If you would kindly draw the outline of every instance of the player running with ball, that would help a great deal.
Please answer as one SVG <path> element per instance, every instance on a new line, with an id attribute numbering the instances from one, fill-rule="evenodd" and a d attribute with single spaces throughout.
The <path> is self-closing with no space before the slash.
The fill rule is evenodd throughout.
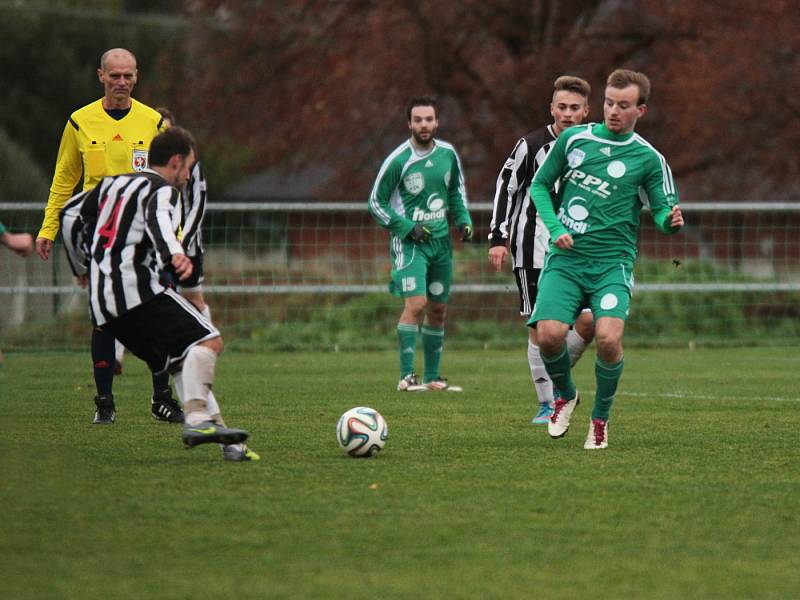
<path id="1" fill-rule="evenodd" d="M 571 375 L 570 357 L 565 342 L 567 332 L 584 306 L 590 307 L 595 318 L 597 356 L 595 365 L 596 391 L 592 418 L 584 449 L 607 448 L 609 415 L 623 368 L 622 340 L 633 287 L 633 269 L 637 251 L 637 237 L 643 203 L 648 202 L 656 227 L 665 234 L 674 234 L 684 225 L 677 192 L 669 166 L 663 156 L 634 131 L 637 120 L 645 115 L 651 84 L 644 74 L 618 68 L 608 77 L 604 105 L 604 124 L 581 125 L 565 130 L 534 177 L 530 192 L 538 212 L 551 234 L 552 244 L 539 283 L 539 293 L 529 324 L 535 327 L 545 367 L 560 395 L 548 428 L 551 438 L 561 438 L 567 433 L 572 414 L 580 399 Z M 552 199 L 550 193 L 557 181 L 561 182 L 557 197 Z"/>

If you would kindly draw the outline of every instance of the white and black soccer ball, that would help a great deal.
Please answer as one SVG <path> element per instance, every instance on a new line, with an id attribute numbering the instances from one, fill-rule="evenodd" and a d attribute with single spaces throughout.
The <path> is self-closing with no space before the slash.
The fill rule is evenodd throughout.
<path id="1" fill-rule="evenodd" d="M 385 447 L 388 436 L 388 429 L 384 417 L 374 409 L 366 407 L 355 407 L 344 413 L 340 418 L 337 425 L 337 439 L 340 446 L 348 455 L 358 457 L 372 457 Z"/>

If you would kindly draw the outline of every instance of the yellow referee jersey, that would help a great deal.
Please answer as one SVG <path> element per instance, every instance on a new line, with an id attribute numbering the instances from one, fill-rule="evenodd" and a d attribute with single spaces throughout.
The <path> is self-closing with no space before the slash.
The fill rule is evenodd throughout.
<path id="1" fill-rule="evenodd" d="M 123 174 L 141 170 L 148 166 L 148 150 L 151 140 L 164 129 L 162 116 L 155 110 L 133 99 L 130 110 L 122 119 L 116 120 L 107 113 L 100 99 L 72 113 L 65 127 L 57 156 L 56 165 L 44 218 L 39 237 L 54 240 L 59 228 L 59 212 L 70 197 L 83 176 L 83 191 L 95 187 L 103 177 Z"/>

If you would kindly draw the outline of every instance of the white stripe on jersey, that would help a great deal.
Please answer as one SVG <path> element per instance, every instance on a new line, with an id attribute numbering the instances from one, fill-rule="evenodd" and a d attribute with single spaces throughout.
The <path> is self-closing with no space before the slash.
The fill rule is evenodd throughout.
<path id="1" fill-rule="evenodd" d="M 396 148 L 383 162 L 372 188 L 369 199 L 369 206 L 372 212 L 384 225 L 388 225 L 391 220 L 390 216 L 380 205 L 377 198 L 377 193 L 380 182 L 389 166 L 398 155 L 407 150 L 410 146 L 410 139 Z M 399 194 L 395 188 L 392 197 L 392 205 L 394 205 L 394 197 L 396 193 Z M 402 207 L 402 200 L 399 205 Z"/>
<path id="2" fill-rule="evenodd" d="M 192 170 L 190 178 L 181 194 L 182 218 L 182 238 L 181 242 L 185 250 L 186 255 L 193 257 L 202 253 L 202 225 L 206 211 L 207 193 L 206 181 L 199 162 L 196 162 Z"/>
<path id="3" fill-rule="evenodd" d="M 79 277 L 87 274 L 87 259 L 84 248 L 83 221 L 80 216 L 80 211 L 84 199 L 89 194 L 88 190 L 79 193 L 69 199 L 60 212 L 60 228 L 64 246 L 70 268 L 75 276 Z"/>
<path id="4" fill-rule="evenodd" d="M 534 223 L 529 222 L 530 213 L 535 211 L 529 192 L 530 183 L 552 148 L 557 137 L 551 124 L 520 139 L 498 175 L 493 206 L 493 213 L 490 228 L 489 240 L 500 238 L 508 242 L 514 269 L 522 268 L 535 269 L 541 268 L 550 238 L 549 232 L 537 214 Z M 529 138 L 536 143 L 536 148 L 529 148 Z M 530 155 L 535 149 L 535 154 Z"/>

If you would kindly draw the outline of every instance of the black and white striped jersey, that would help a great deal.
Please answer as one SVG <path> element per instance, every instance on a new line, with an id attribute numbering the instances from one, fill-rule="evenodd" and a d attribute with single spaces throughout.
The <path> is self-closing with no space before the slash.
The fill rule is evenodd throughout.
<path id="1" fill-rule="evenodd" d="M 505 163 L 497 179 L 489 238 L 491 247 L 508 244 L 512 256 L 513 268 L 537 269 L 542 268 L 550 237 L 548 231 L 539 218 L 529 193 L 530 184 L 537 170 L 542 164 L 557 138 L 552 124 L 530 133 L 518 140 L 511 154 Z"/>
<path id="2" fill-rule="evenodd" d="M 84 198 L 80 212 L 89 244 L 89 294 L 90 312 L 95 325 L 103 325 L 151 299 L 167 288 L 158 279 L 162 271 L 172 272 L 171 259 L 174 254 L 186 254 L 175 234 L 180 224 L 179 192 L 154 170 L 146 169 L 141 172 L 106 178 Z"/>
<path id="3" fill-rule="evenodd" d="M 182 218 L 181 229 L 181 242 L 187 256 L 194 257 L 203 254 L 202 239 L 202 226 L 206 210 L 207 190 L 205 177 L 198 160 L 191 171 L 190 179 L 181 191 Z"/>
<path id="4" fill-rule="evenodd" d="M 86 249 L 86 242 L 84 234 L 84 224 L 80 214 L 84 199 L 89 194 L 89 190 L 78 193 L 70 198 L 62 208 L 59 214 L 60 229 L 62 236 L 68 262 L 73 273 L 77 278 L 87 274 L 88 270 L 88 263 Z"/>

